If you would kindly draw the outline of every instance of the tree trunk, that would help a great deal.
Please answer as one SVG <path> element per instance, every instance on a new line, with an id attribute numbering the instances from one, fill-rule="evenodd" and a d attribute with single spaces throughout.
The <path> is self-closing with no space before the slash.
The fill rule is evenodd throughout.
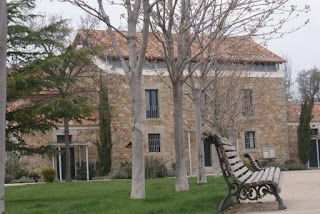
<path id="1" fill-rule="evenodd" d="M 70 144 L 69 133 L 69 129 L 68 118 L 65 117 L 64 120 L 64 133 L 65 151 L 66 156 L 65 165 L 65 180 L 66 182 L 70 182 L 72 181 L 71 176 L 70 165 L 71 167 L 70 160 Z"/>
<path id="2" fill-rule="evenodd" d="M 178 81 L 180 82 L 173 82 L 173 87 L 174 109 L 174 127 L 175 143 L 175 147 L 176 169 L 176 183 L 175 185 L 176 191 L 185 191 L 189 190 L 189 186 L 186 168 L 185 155 L 184 132 L 183 126 L 182 99 L 182 82 Z"/>
<path id="3" fill-rule="evenodd" d="M 5 214 L 4 199 L 4 194 L 5 190 L 4 186 L 5 176 L 5 154 L 6 156 L 5 149 L 5 125 L 6 119 L 5 121 L 6 99 L 6 64 L 7 42 L 7 10 L 6 1 L 0 1 L 0 12 L 1 10 L 0 17 L 0 96 L 0 152 L 0 214 Z"/>
<path id="4" fill-rule="evenodd" d="M 132 101 L 133 105 L 132 131 L 132 176 L 131 199 L 140 199 L 145 198 L 145 174 L 144 151 L 144 140 L 143 135 L 144 131 L 143 120 L 143 102 L 142 97 L 141 78 L 134 74 L 133 79 L 130 83 Z"/>
<path id="5" fill-rule="evenodd" d="M 195 129 L 196 139 L 197 149 L 197 153 L 198 177 L 197 182 L 200 183 L 207 183 L 207 180 L 205 167 L 204 150 L 204 146 L 202 138 L 203 134 L 202 129 L 201 107 L 201 93 L 194 90 L 193 95 L 194 110 L 195 122 Z"/>

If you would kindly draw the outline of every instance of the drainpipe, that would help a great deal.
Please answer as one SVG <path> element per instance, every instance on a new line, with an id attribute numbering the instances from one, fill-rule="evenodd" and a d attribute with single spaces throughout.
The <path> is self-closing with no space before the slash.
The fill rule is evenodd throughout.
<path id="1" fill-rule="evenodd" d="M 192 163 L 191 154 L 192 156 L 191 151 L 191 143 L 190 134 L 190 130 L 188 130 L 188 143 L 189 157 L 189 163 L 190 171 L 190 175 L 193 175 L 192 170 Z"/>

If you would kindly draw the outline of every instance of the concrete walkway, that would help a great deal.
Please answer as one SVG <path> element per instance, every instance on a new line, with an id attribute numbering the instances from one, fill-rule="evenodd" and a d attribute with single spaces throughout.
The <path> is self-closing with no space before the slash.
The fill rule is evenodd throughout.
<path id="1" fill-rule="evenodd" d="M 288 209 L 284 210 L 278 210 L 277 207 L 278 204 L 275 200 L 275 196 L 267 196 L 261 200 L 257 202 L 244 202 L 239 205 L 236 205 L 225 211 L 226 214 L 232 214 L 236 213 L 243 214 L 249 213 L 253 214 L 270 213 L 290 213 L 294 214 L 298 213 L 311 214 L 320 214 L 320 170 L 308 170 L 304 171 L 293 171 L 283 172 L 283 179 L 281 185 L 282 191 L 280 195 Z"/>

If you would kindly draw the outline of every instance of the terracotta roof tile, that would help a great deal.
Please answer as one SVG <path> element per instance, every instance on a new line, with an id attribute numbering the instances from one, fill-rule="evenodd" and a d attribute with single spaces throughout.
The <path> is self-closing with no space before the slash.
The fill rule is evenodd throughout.
<path id="1" fill-rule="evenodd" d="M 299 122 L 299 118 L 301 109 L 301 103 L 297 102 L 293 103 L 291 103 L 287 105 L 287 121 L 290 122 Z M 311 121 L 314 122 L 320 122 L 320 103 L 315 103 L 313 107 L 313 117 Z"/>
<path id="2" fill-rule="evenodd" d="M 282 63 L 286 61 L 279 56 L 266 49 L 266 48 L 250 39 L 246 39 L 242 37 L 226 37 L 221 44 L 217 52 L 217 56 L 220 61 L 246 62 L 257 63 L 257 62 L 264 63 Z M 89 42 L 91 43 L 103 45 L 106 49 L 106 57 L 115 59 L 119 58 L 115 52 L 111 42 L 108 35 L 107 31 L 101 30 L 94 30 L 92 31 L 78 31 L 76 41 L 79 41 L 80 38 L 89 38 Z M 149 38 L 146 56 L 146 60 L 164 60 L 164 52 L 161 44 L 155 36 L 154 34 L 150 33 Z M 115 36 L 124 57 L 128 58 L 128 53 L 127 49 L 126 40 L 120 33 L 114 32 Z M 194 44 L 191 49 L 194 54 L 199 48 L 200 45 Z M 141 33 L 137 33 L 138 48 L 141 40 Z M 177 45 L 175 41 L 175 50 L 177 49 Z M 126 31 L 121 33 L 126 34 Z"/>

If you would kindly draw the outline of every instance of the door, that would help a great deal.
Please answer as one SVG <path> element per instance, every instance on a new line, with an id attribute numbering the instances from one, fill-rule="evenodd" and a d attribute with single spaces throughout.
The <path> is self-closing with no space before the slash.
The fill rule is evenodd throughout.
<path id="1" fill-rule="evenodd" d="M 74 148 L 70 148 L 70 163 L 71 179 L 75 179 L 75 170 L 74 153 Z M 61 148 L 61 160 L 62 176 L 62 180 L 65 180 L 66 161 L 66 159 L 65 149 Z M 59 157 L 57 154 L 57 173 L 59 179 L 60 177 L 59 158 Z"/>
<path id="2" fill-rule="evenodd" d="M 212 166 L 211 161 L 211 142 L 207 137 L 204 141 L 204 149 L 205 163 L 205 167 L 209 167 Z"/>
<path id="3" fill-rule="evenodd" d="M 320 141 L 315 139 L 312 139 L 310 143 L 310 149 L 309 166 L 312 167 L 319 167 L 319 159 Z"/>

